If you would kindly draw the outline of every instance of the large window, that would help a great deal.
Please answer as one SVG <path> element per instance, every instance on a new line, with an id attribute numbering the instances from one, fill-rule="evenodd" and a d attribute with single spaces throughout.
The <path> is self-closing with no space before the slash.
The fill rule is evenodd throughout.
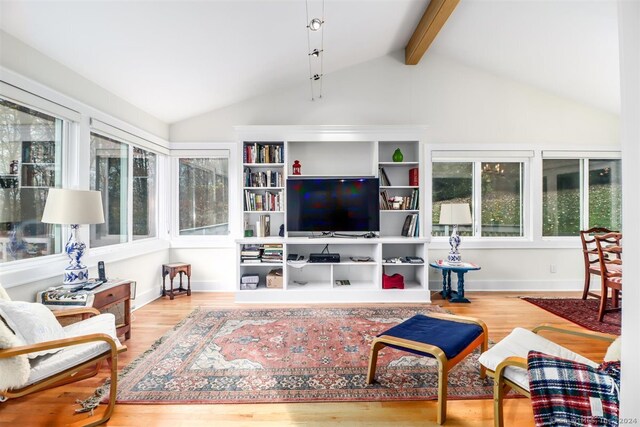
<path id="1" fill-rule="evenodd" d="M 126 242 L 128 238 L 128 201 L 127 197 L 128 179 L 128 145 L 92 132 L 91 137 L 91 158 L 90 181 L 91 189 L 101 191 L 105 223 L 91 226 L 91 247 L 97 247 Z"/>
<path id="2" fill-rule="evenodd" d="M 144 150 L 139 148 L 133 148 L 133 191 L 132 195 L 133 221 L 133 239 L 135 240 L 152 237 L 156 237 L 156 154 Z"/>
<path id="3" fill-rule="evenodd" d="M 97 247 L 115 244 L 157 236 L 156 181 L 157 165 L 156 154 L 120 141 L 95 133 L 91 133 L 91 157 L 90 180 L 91 189 L 101 191 L 105 219 L 105 223 L 91 226 L 91 247 Z M 131 239 L 129 235 L 129 224 L 131 220 Z M 129 183 L 131 179 L 131 195 L 129 191 Z"/>
<path id="4" fill-rule="evenodd" d="M 178 194 L 179 210 L 179 235 L 225 235 L 229 233 L 228 158 L 179 158 L 178 162 L 179 184 Z"/>
<path id="5" fill-rule="evenodd" d="M 619 231 L 621 227 L 621 161 L 617 159 L 543 159 L 543 236 L 577 236 L 580 229 L 594 227 L 603 227 Z"/>
<path id="6" fill-rule="evenodd" d="M 61 187 L 62 179 L 62 158 L 63 120 L 14 103 L 0 98 L 0 263 L 46 255 L 60 252 L 61 246 L 60 226 L 42 223 L 41 219 L 49 187 Z"/>
<path id="7" fill-rule="evenodd" d="M 511 237 L 524 236 L 523 205 L 523 187 L 524 163 L 511 161 L 503 162 L 443 162 L 437 161 L 432 164 L 432 235 L 437 236 L 447 236 L 450 232 L 449 226 L 439 224 L 441 207 L 443 204 L 468 203 L 472 216 L 473 225 L 459 225 L 458 234 L 470 236 Z"/>

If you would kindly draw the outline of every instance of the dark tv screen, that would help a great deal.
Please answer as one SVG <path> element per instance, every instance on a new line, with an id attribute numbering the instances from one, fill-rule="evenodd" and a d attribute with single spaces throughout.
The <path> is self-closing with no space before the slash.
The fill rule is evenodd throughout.
<path id="1" fill-rule="evenodd" d="M 287 231 L 292 232 L 360 232 L 379 231 L 379 183 L 378 178 L 351 178 L 347 179 L 287 179 Z"/>

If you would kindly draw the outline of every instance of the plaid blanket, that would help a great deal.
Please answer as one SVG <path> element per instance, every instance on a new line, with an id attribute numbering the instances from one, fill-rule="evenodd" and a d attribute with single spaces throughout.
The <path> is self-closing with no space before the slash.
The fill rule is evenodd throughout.
<path id="1" fill-rule="evenodd" d="M 530 390 L 535 422 L 536 426 L 614 427 L 618 425 L 619 402 L 620 362 L 610 362 L 602 364 L 597 368 L 531 350 L 528 354 L 528 370 Z"/>

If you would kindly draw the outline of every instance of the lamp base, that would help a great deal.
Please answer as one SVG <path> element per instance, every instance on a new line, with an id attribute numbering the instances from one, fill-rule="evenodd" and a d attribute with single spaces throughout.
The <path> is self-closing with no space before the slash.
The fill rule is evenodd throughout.
<path id="1" fill-rule="evenodd" d="M 78 240 L 77 233 L 79 225 L 72 223 L 70 236 L 65 247 L 65 251 L 71 261 L 64 271 L 64 278 L 63 283 L 66 285 L 74 285 L 83 283 L 88 281 L 89 277 L 87 267 L 81 263 L 81 259 L 84 254 L 86 245 Z"/>
<path id="2" fill-rule="evenodd" d="M 457 265 L 462 264 L 461 257 L 460 253 L 456 251 L 457 252 L 449 252 L 447 259 L 447 263 L 451 265 Z"/>
<path id="3" fill-rule="evenodd" d="M 75 266 L 68 266 L 64 271 L 64 276 L 63 285 L 74 285 L 84 283 L 88 281 L 89 277 L 88 268 Z"/>
<path id="4" fill-rule="evenodd" d="M 451 236 L 450 235 L 449 241 L 451 248 L 447 258 L 447 262 L 452 265 L 457 265 L 461 264 L 461 256 L 458 250 L 461 240 L 460 236 L 458 234 L 457 229 L 457 225 L 454 225 Z"/>

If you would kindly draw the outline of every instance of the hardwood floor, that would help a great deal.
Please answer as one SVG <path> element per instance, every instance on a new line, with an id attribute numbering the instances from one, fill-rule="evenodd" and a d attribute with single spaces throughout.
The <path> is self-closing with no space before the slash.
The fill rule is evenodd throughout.
<path id="1" fill-rule="evenodd" d="M 287 404 L 161 405 L 117 405 L 108 426 L 171 426 L 236 426 L 257 424 L 268 426 L 341 424 L 350 426 L 415 425 L 434 425 L 436 417 L 436 401 L 416 401 L 410 402 L 308 403 Z M 107 371 L 105 367 L 96 377 L 48 390 L 0 404 L 0 426 L 50 426 L 76 422 L 86 415 L 74 415 L 75 400 L 87 398 L 106 379 Z M 151 346 L 153 342 L 197 307 L 209 307 L 228 308 L 253 306 L 248 304 L 236 305 L 232 293 L 195 293 L 190 297 L 180 297 L 172 301 L 165 299 L 157 300 L 133 313 L 132 338 L 125 342 L 129 350 L 120 356 L 119 368 L 127 364 Z M 518 298 L 522 293 L 470 292 L 466 295 L 472 300 L 472 304 L 452 304 L 442 300 L 435 293 L 432 301 L 456 314 L 473 316 L 483 319 L 489 328 L 490 340 L 497 342 L 517 326 L 531 328 L 542 323 L 571 324 L 566 321 Z M 491 400 L 448 401 L 446 426 L 491 426 L 493 422 L 493 408 Z M 524 399 L 508 399 L 505 405 L 505 426 L 533 426 L 530 400 Z M 594 360 L 601 360 L 607 345 L 574 337 L 547 335 L 555 341 Z M 552 295 L 577 297 L 578 293 L 555 293 Z M 549 296 L 548 293 L 526 293 L 532 296 Z"/>

